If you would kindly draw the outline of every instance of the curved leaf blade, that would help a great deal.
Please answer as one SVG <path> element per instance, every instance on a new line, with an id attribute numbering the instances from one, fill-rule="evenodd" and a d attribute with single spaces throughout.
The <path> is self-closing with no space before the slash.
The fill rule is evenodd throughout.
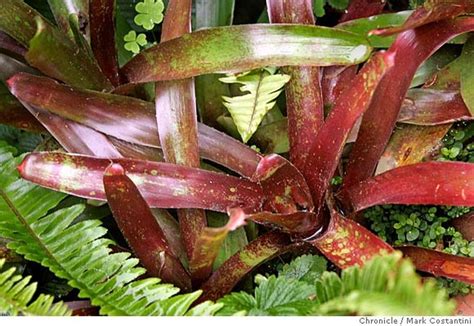
<path id="1" fill-rule="evenodd" d="M 320 68 L 314 67 L 301 66 L 299 67 L 286 67 L 281 70 L 291 77 L 285 88 L 288 122 L 288 135 L 290 146 L 290 159 L 298 169 L 302 170 L 307 154 L 307 148 L 311 146 L 314 136 L 321 127 L 324 121 L 323 103 L 320 76 Z M 296 1 L 267 0 L 268 15 L 271 23 L 294 23 L 310 25 L 315 25 L 315 20 L 313 12 L 313 4 L 312 0 Z"/>
<path id="2" fill-rule="evenodd" d="M 369 260 L 378 255 L 382 255 L 393 252 L 393 248 L 377 236 L 372 233 L 362 226 L 350 219 L 342 216 L 331 207 L 331 219 L 327 230 L 321 235 L 316 235 L 316 239 L 307 239 L 307 241 L 320 250 L 322 254 L 337 266 L 343 269 L 356 265 L 362 266 Z"/>
<path id="3" fill-rule="evenodd" d="M 396 168 L 347 188 L 340 194 L 351 204 L 354 211 L 358 211 L 375 205 L 388 204 L 442 205 L 457 206 L 474 206 L 474 164 L 461 162 L 425 162 Z"/>
<path id="4" fill-rule="evenodd" d="M 469 120 L 474 119 L 473 115 L 469 110 L 458 91 L 422 88 L 421 88 L 409 90 L 402 104 L 397 121 L 409 124 L 430 126 L 431 125 L 446 124 L 458 121 Z"/>
<path id="5" fill-rule="evenodd" d="M 128 176 L 136 185 L 150 207 L 167 208 L 199 208 L 225 212 L 228 207 L 240 206 L 252 211 L 260 207 L 263 196 L 260 186 L 252 182 L 223 174 L 171 164 L 125 159 L 101 159 L 92 157 L 59 153 L 49 153 L 45 152 L 29 154 L 19 168 L 22 177 L 39 185 L 85 198 L 106 201 L 102 179 L 104 172 L 111 162 L 121 164 Z"/>
<path id="6" fill-rule="evenodd" d="M 216 300 L 220 298 L 231 291 L 234 286 L 249 272 L 263 262 L 276 256 L 284 253 L 291 249 L 292 245 L 290 239 L 287 235 L 275 231 L 271 231 L 263 235 L 251 242 L 243 249 L 235 254 L 231 257 L 213 273 L 209 279 L 202 285 L 203 295 L 197 300 L 200 302 L 207 300 Z"/>
<path id="7" fill-rule="evenodd" d="M 418 270 L 430 273 L 436 276 L 441 276 L 457 280 L 471 284 L 474 284 L 474 258 L 465 257 L 447 254 L 439 251 L 418 247 L 410 246 L 396 247 L 412 260 L 415 266 Z"/>
<path id="8" fill-rule="evenodd" d="M 135 98 L 68 87 L 45 77 L 37 77 L 25 74 L 17 74 L 8 81 L 10 91 L 22 101 L 31 105 L 84 125 L 103 133 L 128 142 L 155 148 L 160 148 L 159 137 L 149 137 L 158 134 L 157 124 L 153 104 Z M 200 153 L 202 157 L 218 163 L 250 178 L 254 173 L 261 156 L 256 152 L 240 142 L 225 134 L 203 124 L 198 124 Z"/>
<path id="9" fill-rule="evenodd" d="M 163 231 L 151 211 L 146 202 L 133 182 L 125 173 L 124 169 L 118 164 L 111 164 L 105 171 L 103 180 L 106 197 L 111 210 L 120 230 L 138 258 L 149 274 L 152 276 L 158 277 L 165 282 L 174 284 L 186 292 L 191 290 L 191 280 L 188 274 L 173 253 L 170 247 Z"/>
<path id="10" fill-rule="evenodd" d="M 424 3 L 424 5 L 416 9 L 402 26 L 382 29 L 373 31 L 372 34 L 377 35 L 390 35 L 403 32 L 412 29 L 434 22 L 446 19 L 454 18 L 462 14 L 464 14 L 474 10 L 474 5 L 471 0 L 429 0 Z"/>
<path id="11" fill-rule="evenodd" d="M 388 51 L 395 54 L 395 65 L 385 76 L 378 86 L 371 103 L 363 117 L 357 141 L 352 149 L 349 159 L 346 176 L 344 180 L 344 187 L 353 185 L 373 175 L 377 164 L 389 139 L 398 116 L 402 102 L 407 92 L 417 68 L 438 49 L 445 43 L 455 36 L 468 31 L 474 30 L 474 17 L 465 17 L 452 20 L 446 20 L 420 27 L 415 30 L 409 30 L 399 35 L 396 41 Z M 438 36 L 433 38 L 433 32 Z"/>
<path id="12" fill-rule="evenodd" d="M 125 75 L 133 83 L 187 78 L 203 74 L 222 72 L 234 72 L 245 71 L 267 66 L 310 65 L 318 66 L 354 64 L 365 61 L 371 50 L 364 38 L 348 32 L 322 27 L 295 25 L 266 25 L 262 24 L 212 28 L 195 32 L 184 36 L 152 47 L 142 52 L 125 65 L 122 70 Z"/>
<path id="13" fill-rule="evenodd" d="M 393 54 L 387 53 L 380 53 L 375 56 L 365 65 L 352 82 L 350 87 L 336 99 L 335 107 L 333 108 L 320 131 L 319 131 L 307 157 L 306 163 L 303 170 L 303 174 L 311 190 L 316 209 L 319 211 L 323 204 L 324 195 L 335 172 L 344 146 L 350 132 L 357 120 L 364 112 L 368 107 L 379 82 L 387 71 L 393 66 Z"/>

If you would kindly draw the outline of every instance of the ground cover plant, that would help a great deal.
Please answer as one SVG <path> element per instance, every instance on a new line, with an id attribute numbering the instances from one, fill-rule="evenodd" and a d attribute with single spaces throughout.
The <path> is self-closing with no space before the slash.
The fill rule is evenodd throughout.
<path id="1" fill-rule="evenodd" d="M 473 112 L 474 4 L 471 0 L 382 1 L 290 0 L 245 1 L 167 0 L 59 0 L 37 1 L 3 0 L 0 15 L 0 177 L 0 312 L 10 315 L 142 315 L 157 316 L 250 315 L 430 315 L 468 314 L 474 280 L 474 240 L 472 228 L 474 200 Z"/>

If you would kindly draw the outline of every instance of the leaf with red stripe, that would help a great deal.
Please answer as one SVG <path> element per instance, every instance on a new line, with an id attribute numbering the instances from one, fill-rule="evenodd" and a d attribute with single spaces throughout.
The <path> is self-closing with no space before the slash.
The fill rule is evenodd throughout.
<path id="1" fill-rule="evenodd" d="M 120 84 L 120 80 L 118 62 L 115 38 L 115 0 L 92 0 L 88 3 L 90 7 L 89 11 L 91 46 L 95 57 L 102 71 L 105 75 L 112 83 L 115 87 Z"/>
<path id="2" fill-rule="evenodd" d="M 446 277 L 470 284 L 474 284 L 474 258 L 465 257 L 447 254 L 439 251 L 412 246 L 403 246 L 395 248 L 401 251 L 408 257 L 412 260 L 417 270 L 427 272 L 437 276 Z"/>
<path id="3" fill-rule="evenodd" d="M 289 233 L 302 237 L 314 234 L 318 230 L 321 228 L 324 221 L 321 221 L 315 213 L 304 211 L 299 211 L 291 213 L 283 213 L 283 214 L 267 212 L 261 212 L 246 214 L 244 212 L 241 208 L 233 208 L 228 211 L 229 216 L 239 216 L 243 214 L 245 218 L 260 224 L 274 227 L 281 230 L 282 232 Z"/>
<path id="4" fill-rule="evenodd" d="M 302 169 L 307 156 L 307 148 L 311 147 L 314 137 L 322 125 L 324 121 L 323 103 L 320 79 L 320 68 L 316 67 L 301 66 L 299 67 L 286 67 L 281 70 L 292 77 L 285 88 L 288 122 L 288 133 L 290 145 L 290 158 L 293 163 L 298 169 Z M 267 0 L 267 5 L 269 17 L 271 23 L 294 23 L 310 25 L 314 25 L 315 23 L 311 0 L 292 0 L 288 1 L 278 0 Z"/>
<path id="5" fill-rule="evenodd" d="M 474 206 L 474 164 L 461 162 L 425 162 L 396 168 L 347 188 L 340 193 L 346 202 L 351 204 L 354 211 L 359 211 L 372 206 L 386 204 L 440 205 L 461 206 Z"/>
<path id="6" fill-rule="evenodd" d="M 353 81 L 348 89 L 336 99 L 336 103 L 334 107 L 331 111 L 325 123 L 317 135 L 312 147 L 310 148 L 305 167 L 302 171 L 311 190 L 316 209 L 319 210 L 323 203 L 324 196 L 330 181 L 335 172 L 345 144 L 350 132 L 357 120 L 364 112 L 367 108 L 371 100 L 373 94 L 379 82 L 383 76 L 391 67 L 393 63 L 393 54 L 388 53 L 379 53 L 372 58 L 361 70 Z"/>
<path id="7" fill-rule="evenodd" d="M 206 280 L 209 275 L 209 272 L 212 268 L 213 264 L 219 253 L 219 251 L 225 239 L 229 233 L 246 224 L 247 215 L 240 209 L 239 213 L 233 214 L 229 214 L 230 218 L 225 226 L 217 228 L 206 227 L 199 233 L 193 246 L 194 248 L 189 264 L 190 270 L 193 278 L 199 282 Z"/>
<path id="8" fill-rule="evenodd" d="M 155 134 L 159 138 L 164 156 L 166 162 L 197 168 L 200 164 L 197 123 L 195 89 L 193 79 L 184 79 L 182 80 L 161 82 L 155 84 L 155 109 L 157 126 L 159 135 Z M 190 262 L 191 273 L 193 280 L 200 280 L 206 278 L 212 271 L 213 259 L 206 259 L 200 255 L 194 260 L 196 250 L 200 250 L 197 246 L 202 233 L 207 224 L 205 211 L 194 210 L 178 210 L 178 216 L 182 237 Z M 166 10 L 165 18 L 162 27 L 161 39 L 162 43 L 191 32 L 191 20 L 192 0 L 170 0 Z M 212 256 L 215 252 L 208 253 Z"/>
<path id="9" fill-rule="evenodd" d="M 366 38 L 349 32 L 323 27 L 300 25 L 253 24 L 203 29 L 169 41 L 154 46 L 140 53 L 127 63 L 122 69 L 123 74 L 133 83 L 141 83 L 155 81 L 182 79 L 209 73 L 234 72 L 239 72 L 267 66 L 286 66 L 295 65 L 318 66 L 343 65 L 356 64 L 365 61 L 370 54 L 371 49 Z"/>
<path id="10" fill-rule="evenodd" d="M 389 139 L 396 122 L 404 97 L 407 92 L 417 68 L 438 49 L 445 43 L 455 36 L 468 31 L 474 30 L 474 17 L 465 17 L 454 20 L 447 20 L 423 26 L 414 30 L 409 30 L 399 35 L 389 51 L 395 55 L 395 64 L 385 76 L 378 86 L 371 103 L 363 118 L 357 141 L 352 149 L 349 159 L 344 180 L 344 187 L 353 185 L 373 175 L 377 164 Z"/>
<path id="11" fill-rule="evenodd" d="M 254 174 L 252 180 L 259 183 L 262 187 L 266 197 L 264 202 L 263 209 L 270 212 L 287 213 L 293 213 L 300 210 L 312 211 L 314 207 L 309 188 L 302 174 L 297 170 L 295 166 L 281 156 L 272 154 L 265 157 L 260 161 Z"/>
<path id="12" fill-rule="evenodd" d="M 218 268 L 202 286 L 203 294 L 198 300 L 198 302 L 203 302 L 207 300 L 216 300 L 220 298 L 231 291 L 238 282 L 246 275 L 260 264 L 276 256 L 284 253 L 290 250 L 294 246 L 288 235 L 274 231 L 271 231 L 259 237 L 250 243 L 243 249 L 232 256 Z"/>
<path id="13" fill-rule="evenodd" d="M 198 208 L 226 212 L 227 207 L 243 207 L 248 213 L 260 208 L 263 197 L 262 190 L 259 185 L 248 180 L 208 171 L 166 163 L 162 163 L 127 159 L 102 159 L 86 156 L 44 152 L 29 154 L 18 168 L 23 178 L 48 188 L 86 198 L 106 201 L 102 178 L 104 172 L 111 162 L 120 164 L 124 169 L 127 175 L 136 185 L 150 207 L 167 208 Z"/>
<path id="14" fill-rule="evenodd" d="M 412 29 L 434 22 L 447 19 L 454 18 L 460 15 L 474 11 L 474 3 L 470 0 L 427 0 L 424 5 L 417 8 L 402 26 L 376 30 L 372 31 L 371 34 L 385 36 L 403 32 L 407 30 Z"/>
<path id="15" fill-rule="evenodd" d="M 158 133 L 155 111 L 152 103 L 129 97 L 86 90 L 65 86 L 45 77 L 39 77 L 26 74 L 18 74 L 9 79 L 8 84 L 11 92 L 22 101 L 36 107 L 50 112 L 67 119 L 80 123 L 103 133 L 128 142 L 155 148 L 160 148 Z M 227 135 L 203 124 L 198 124 L 200 153 L 202 157 L 218 163 L 250 178 L 255 171 L 261 156 L 256 152 L 247 146 Z"/>
<path id="16" fill-rule="evenodd" d="M 108 203 L 119 228 L 130 246 L 142 264 L 150 275 L 158 277 L 167 283 L 171 283 L 176 285 L 185 291 L 191 290 L 191 281 L 189 276 L 171 249 L 163 231 L 157 222 L 150 209 L 133 182 L 125 173 L 125 171 L 120 164 L 111 164 L 105 171 L 103 179 L 104 188 Z"/>
<path id="17" fill-rule="evenodd" d="M 329 225 L 326 231 L 322 235 L 317 235 L 314 240 L 308 239 L 308 241 L 319 250 L 326 257 L 337 266 L 343 269 L 355 265 L 363 266 L 363 264 L 375 256 L 392 252 L 393 248 L 377 236 L 351 219 L 341 216 L 338 212 L 331 208 L 331 217 Z"/>
<path id="18" fill-rule="evenodd" d="M 408 91 L 407 95 L 402 104 L 398 118 L 398 122 L 420 125 L 434 125 L 452 123 L 457 121 L 472 120 L 474 119 L 458 91 L 421 88 L 423 89 L 412 89 Z"/>

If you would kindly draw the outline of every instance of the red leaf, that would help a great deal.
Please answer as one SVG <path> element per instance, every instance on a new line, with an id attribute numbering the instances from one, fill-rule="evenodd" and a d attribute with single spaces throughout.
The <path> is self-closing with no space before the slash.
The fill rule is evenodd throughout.
<path id="1" fill-rule="evenodd" d="M 95 57 L 102 71 L 105 75 L 112 83 L 115 87 L 120 84 L 120 80 L 117 53 L 115 41 L 115 23 L 114 19 L 115 11 L 115 0 L 91 0 L 89 12 L 90 14 L 90 26 L 91 46 Z"/>
<path id="2" fill-rule="evenodd" d="M 285 87 L 287 108 L 288 124 L 288 132 L 290 147 L 290 158 L 293 163 L 298 169 L 302 169 L 308 153 L 306 148 L 311 147 L 314 137 L 324 122 L 323 105 L 320 77 L 320 70 L 318 67 L 300 66 L 302 67 L 287 67 L 283 69 L 283 72 L 288 74 L 292 77 Z M 292 0 L 288 1 L 278 0 L 267 0 L 267 5 L 269 17 L 271 23 L 297 23 L 301 24 L 314 25 L 315 23 L 311 0 Z"/>
<path id="3" fill-rule="evenodd" d="M 345 218 L 333 209 L 331 209 L 331 219 L 327 230 L 321 236 L 317 236 L 314 240 L 306 240 L 320 250 L 323 255 L 336 265 L 342 269 L 356 265 L 362 266 L 374 256 L 392 252 L 393 248 L 381 239 L 351 219 Z"/>
<path id="4" fill-rule="evenodd" d="M 386 3 L 386 0 L 354 0 L 349 2 L 350 3 L 347 9 L 344 14 L 340 20 L 340 22 L 343 22 L 355 19 L 368 17 L 371 16 L 376 15 L 382 12 L 384 7 Z"/>
<path id="5" fill-rule="evenodd" d="M 67 120 L 55 115 L 38 109 L 25 103 L 22 103 L 28 110 L 48 131 L 61 145 L 65 149 L 70 153 L 80 154 L 106 158 L 120 158 L 122 156 L 105 135 L 90 128 L 75 122 Z"/>
<path id="6" fill-rule="evenodd" d="M 474 10 L 474 5 L 471 0 L 427 0 L 424 5 L 417 8 L 402 26 L 376 30 L 369 33 L 375 35 L 386 36 L 406 31 L 407 30 L 412 29 L 434 22 L 446 19 L 454 18 L 458 16 Z"/>
<path id="7" fill-rule="evenodd" d="M 99 316 L 99 308 L 91 305 L 90 301 L 88 300 L 81 300 L 79 301 L 71 301 L 65 302 L 65 303 L 71 311 L 72 309 L 72 315 L 75 316 Z"/>
<path id="8" fill-rule="evenodd" d="M 344 187 L 353 185 L 373 175 L 378 161 L 389 139 L 398 116 L 404 98 L 418 66 L 445 43 L 457 35 L 474 29 L 474 18 L 460 18 L 455 20 L 443 21 L 421 27 L 414 30 L 409 30 L 399 35 L 389 51 L 395 55 L 395 64 L 379 84 L 368 109 L 364 115 L 358 138 L 351 152 L 344 182 Z"/>
<path id="9" fill-rule="evenodd" d="M 302 210 L 312 211 L 314 207 L 309 189 L 304 178 L 298 170 L 289 161 L 278 155 L 272 154 L 265 157 L 260 161 L 252 180 L 261 184 L 266 198 L 262 209 L 270 212 L 285 213 L 293 213 Z"/>
<path id="10" fill-rule="evenodd" d="M 474 241 L 474 211 L 455 219 L 452 221 L 452 225 L 456 228 L 456 230 L 460 232 L 466 240 L 470 241 Z"/>
<path id="11" fill-rule="evenodd" d="M 194 248 L 190 261 L 190 270 L 193 276 L 198 282 L 206 280 L 209 275 L 209 271 L 212 271 L 212 266 L 216 258 L 223 243 L 229 232 L 233 231 L 244 225 L 247 218 L 243 210 L 239 209 L 240 211 L 235 214 L 229 214 L 230 217 L 228 222 L 224 227 L 214 228 L 206 227 L 199 233 L 193 246 Z"/>
<path id="12" fill-rule="evenodd" d="M 324 105 L 332 108 L 337 97 L 341 94 L 350 86 L 351 82 L 356 76 L 358 67 L 356 65 L 352 66 L 332 66 L 323 68 L 322 88 L 324 103 Z"/>
<path id="13" fill-rule="evenodd" d="M 457 302 L 457 306 L 455 314 L 458 316 L 460 315 L 465 316 L 473 316 L 474 314 L 474 294 L 470 293 L 472 294 L 463 295 L 459 295 L 453 298 Z"/>
<path id="14" fill-rule="evenodd" d="M 2 31 L 0 31 L 0 48 L 8 51 L 20 57 L 24 57 L 27 51 L 27 49 L 13 38 L 9 36 L 9 35 Z"/>
<path id="15" fill-rule="evenodd" d="M 24 130 L 32 132 L 45 132 L 45 129 L 32 114 L 30 114 L 13 96 L 6 94 L 0 95 L 0 123 Z"/>
<path id="16" fill-rule="evenodd" d="M 417 270 L 418 270 L 430 273 L 436 276 L 441 276 L 472 284 L 474 284 L 474 259 L 465 257 L 447 254 L 439 251 L 412 246 L 402 246 L 395 248 L 401 251 L 412 260 Z"/>
<path id="17" fill-rule="evenodd" d="M 229 216 L 239 216 L 243 214 L 247 218 L 257 223 L 275 227 L 286 233 L 295 234 L 300 237 L 307 236 L 314 233 L 314 232 L 322 227 L 322 222 L 315 213 L 299 211 L 291 213 L 282 214 L 266 212 L 261 212 L 250 214 L 245 214 L 241 208 L 233 208 L 228 211 Z"/>
<path id="18" fill-rule="evenodd" d="M 354 211 L 359 211 L 375 205 L 388 204 L 442 205 L 465 206 L 474 206 L 474 164 L 461 162 L 425 162 L 396 168 L 347 188 L 341 194 L 345 201 L 351 204 Z"/>
<path id="19" fill-rule="evenodd" d="M 413 89 L 408 91 L 407 95 L 402 104 L 398 118 L 398 122 L 420 125 L 434 125 L 450 123 L 457 121 L 474 119 L 458 91 L 431 89 Z"/>
<path id="20" fill-rule="evenodd" d="M 325 123 L 317 135 L 312 147 L 310 148 L 305 167 L 302 171 L 311 190 L 316 209 L 319 210 L 323 203 L 324 194 L 335 171 L 344 146 L 350 132 L 357 120 L 364 112 L 367 108 L 377 85 L 385 73 L 392 66 L 393 55 L 389 53 L 380 53 L 375 56 L 365 65 L 352 82 L 348 90 L 339 96 L 334 107 L 327 118 Z"/>
<path id="21" fill-rule="evenodd" d="M 197 124 L 195 89 L 193 79 L 184 79 L 182 80 L 162 82 L 155 85 L 155 100 L 156 118 L 159 135 L 155 134 L 160 140 L 164 156 L 166 162 L 192 167 L 200 167 Z M 198 256 L 197 261 L 200 265 L 196 266 L 195 254 L 196 250 L 200 250 L 198 242 L 207 224 L 205 212 L 200 210 L 179 210 L 178 214 L 181 233 L 190 263 L 192 278 L 197 281 L 204 279 L 211 273 L 213 260 Z M 191 18 L 192 0 L 171 0 L 168 4 L 162 28 L 161 43 L 191 32 Z M 213 255 L 212 251 L 208 254 Z"/>
<path id="22" fill-rule="evenodd" d="M 130 97 L 77 89 L 65 86 L 45 77 L 38 77 L 26 74 L 18 74 L 8 80 L 8 84 L 11 92 L 22 101 L 60 116 L 80 123 L 106 134 L 128 142 L 158 148 L 160 144 L 158 137 L 150 137 L 158 133 L 154 107 L 151 103 Z M 256 152 L 240 142 L 214 129 L 198 123 L 200 153 L 203 157 L 223 165 L 248 177 L 252 176 L 260 159 L 260 155 Z"/>
<path id="23" fill-rule="evenodd" d="M 111 162 L 120 164 L 135 184 L 144 198 L 151 207 L 168 208 L 199 208 L 225 212 L 227 208 L 240 206 L 250 212 L 260 208 L 263 197 L 261 186 L 248 180 L 208 171 L 165 163 L 161 163 L 128 159 L 100 159 L 92 157 L 59 153 L 50 153 L 44 152 L 29 154 L 20 165 L 19 170 L 23 178 L 42 186 L 85 198 L 100 200 L 106 200 L 105 194 L 102 182 L 102 177 L 106 169 Z"/>
<path id="24" fill-rule="evenodd" d="M 105 171 L 103 182 L 108 203 L 119 228 L 130 246 L 142 264 L 150 275 L 161 278 L 165 283 L 173 283 L 185 291 L 191 290 L 191 281 L 187 273 L 179 261 L 174 255 L 162 230 L 144 199 L 131 179 L 125 174 L 125 170 L 118 164 L 111 164 Z"/>
<path id="25" fill-rule="evenodd" d="M 203 294 L 198 300 L 198 302 L 203 302 L 207 300 L 216 300 L 220 298 L 231 291 L 238 282 L 253 269 L 263 262 L 286 252 L 292 248 L 292 243 L 287 235 L 274 231 L 265 234 L 250 243 L 243 249 L 235 254 L 222 264 L 202 286 Z"/>

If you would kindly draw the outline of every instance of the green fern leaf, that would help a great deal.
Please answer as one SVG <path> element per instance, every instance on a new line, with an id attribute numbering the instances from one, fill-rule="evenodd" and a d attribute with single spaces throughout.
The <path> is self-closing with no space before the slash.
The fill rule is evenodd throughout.
<path id="1" fill-rule="evenodd" d="M 343 314 L 350 315 L 354 314 L 363 315 L 450 315 L 455 309 L 454 303 L 448 300 L 446 292 L 437 288 L 434 281 L 429 281 L 422 283 L 413 266 L 408 260 L 401 260 L 401 253 L 377 257 L 366 263 L 363 268 L 352 267 L 342 271 L 341 277 L 332 272 L 325 272 L 316 283 L 316 295 L 318 304 L 314 309 L 313 314 L 324 315 L 339 315 Z"/>
<path id="2" fill-rule="evenodd" d="M 68 280 L 69 285 L 79 290 L 79 297 L 90 298 L 93 305 L 101 307 L 100 313 L 108 315 L 129 315 L 133 316 L 148 315 L 183 315 L 188 311 L 190 306 L 200 296 L 200 291 L 184 295 L 174 296 L 180 290 L 169 284 L 161 284 L 159 279 L 153 278 L 135 280 L 145 273 L 145 269 L 137 267 L 138 259 L 130 258 L 128 253 L 111 253 L 109 245 L 113 242 L 102 237 L 107 231 L 98 220 L 85 220 L 74 224 L 75 219 L 83 212 L 84 205 L 80 204 L 48 213 L 64 199 L 65 195 L 39 187 L 20 179 L 15 168 L 21 162 L 21 158 L 14 158 L 0 163 L 0 236 L 10 240 L 8 247 L 20 254 L 24 255 L 26 259 L 37 262 L 48 268 L 57 276 Z M 213 311 L 208 308 L 202 311 Z"/>
<path id="3" fill-rule="evenodd" d="M 37 299 L 31 302 L 37 287 L 37 283 L 30 283 L 31 276 L 22 277 L 21 275 L 15 274 L 16 269 L 12 267 L 4 272 L 0 273 L 0 313 L 10 315 L 39 316 L 66 316 L 71 315 L 71 312 L 65 304 L 61 302 L 53 304 L 54 299 L 52 296 L 40 294 Z M 5 262 L 5 260 L 0 260 L 0 270 L 2 269 Z"/>
<path id="4" fill-rule="evenodd" d="M 266 69 L 260 69 L 235 75 L 231 74 L 219 79 L 221 82 L 231 84 L 242 84 L 240 91 L 247 93 L 241 96 L 229 97 L 223 96 L 224 104 L 229 111 L 240 135 L 245 144 L 255 132 L 262 121 L 267 112 L 271 110 L 275 104 L 276 99 L 280 94 L 284 85 L 289 81 L 290 76 L 282 74 L 275 74 L 275 69 L 268 68 Z"/>

